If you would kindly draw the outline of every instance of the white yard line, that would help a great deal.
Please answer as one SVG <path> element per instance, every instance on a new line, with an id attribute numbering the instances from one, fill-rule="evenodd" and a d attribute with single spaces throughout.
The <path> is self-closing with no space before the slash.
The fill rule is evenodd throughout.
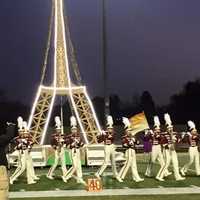
<path id="1" fill-rule="evenodd" d="M 200 194 L 200 187 L 194 186 L 190 187 L 178 187 L 161 188 L 163 187 L 156 188 L 136 189 L 106 189 L 100 192 L 89 192 L 85 190 L 69 190 L 49 191 L 39 191 L 19 192 L 10 192 L 9 194 L 9 198 L 33 198 L 54 197 L 63 197 L 92 196 L 107 196 L 114 195 L 112 196 L 132 195 L 166 195 L 187 194 Z"/>

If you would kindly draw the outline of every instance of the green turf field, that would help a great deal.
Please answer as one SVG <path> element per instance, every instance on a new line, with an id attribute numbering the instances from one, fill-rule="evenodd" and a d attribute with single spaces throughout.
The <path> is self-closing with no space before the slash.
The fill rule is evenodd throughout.
<path id="1" fill-rule="evenodd" d="M 137 161 L 138 169 L 140 176 L 146 178 L 144 182 L 137 183 L 132 180 L 131 172 L 129 172 L 124 182 L 120 183 L 110 175 L 102 177 L 103 184 L 103 188 L 109 189 L 126 188 L 124 187 L 131 188 L 156 188 L 161 186 L 164 187 L 188 187 L 192 185 L 196 186 L 200 186 L 200 178 L 195 175 L 193 164 L 191 167 L 191 171 L 189 171 L 185 181 L 175 181 L 173 175 L 167 177 L 165 182 L 160 182 L 154 179 L 155 178 L 150 178 L 144 177 L 144 173 L 146 169 L 147 163 L 144 158 L 143 154 L 137 154 Z M 28 191 L 34 191 L 53 190 L 58 189 L 62 190 L 81 189 L 85 189 L 85 186 L 76 183 L 75 179 L 69 180 L 67 184 L 63 182 L 60 177 L 61 169 L 58 167 L 56 171 L 56 176 L 55 180 L 50 180 L 46 178 L 46 174 L 49 168 L 40 169 L 40 168 L 36 169 L 36 174 L 40 175 L 40 180 L 37 184 L 31 185 L 27 185 L 25 175 L 19 178 L 19 180 L 15 182 L 15 184 L 10 186 L 10 191 L 19 191 L 23 190 Z M 94 177 L 94 173 L 99 169 L 96 167 L 84 167 L 83 170 L 88 175 L 84 175 L 84 179 L 86 180 L 91 177 Z M 189 157 L 187 153 L 179 153 L 178 156 L 180 166 L 182 166 L 188 161 Z M 154 170 L 155 174 L 157 171 L 159 166 L 155 165 Z M 110 171 L 110 168 L 105 171 L 108 172 Z"/>

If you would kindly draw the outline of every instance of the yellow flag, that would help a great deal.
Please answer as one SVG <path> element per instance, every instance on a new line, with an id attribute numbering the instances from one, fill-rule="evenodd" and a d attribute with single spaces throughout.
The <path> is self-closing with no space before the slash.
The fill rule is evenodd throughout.
<path id="1" fill-rule="evenodd" d="M 133 136 L 134 135 L 137 133 L 146 129 L 149 129 L 149 126 L 145 115 L 143 111 L 142 113 L 137 114 L 130 118 L 129 120 L 131 124 L 132 132 Z"/>

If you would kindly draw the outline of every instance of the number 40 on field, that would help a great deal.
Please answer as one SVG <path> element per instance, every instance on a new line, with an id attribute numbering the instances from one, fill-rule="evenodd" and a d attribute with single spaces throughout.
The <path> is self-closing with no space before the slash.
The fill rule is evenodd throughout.
<path id="1" fill-rule="evenodd" d="M 98 192 L 102 190 L 102 183 L 100 179 L 92 178 L 90 179 L 88 179 L 88 186 L 87 190 L 89 191 Z"/>

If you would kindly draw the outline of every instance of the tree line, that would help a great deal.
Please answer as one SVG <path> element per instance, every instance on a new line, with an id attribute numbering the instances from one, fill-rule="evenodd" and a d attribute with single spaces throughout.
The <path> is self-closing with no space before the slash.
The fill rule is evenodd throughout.
<path id="1" fill-rule="evenodd" d="M 163 106 L 159 106 L 155 103 L 151 94 L 149 91 L 143 91 L 140 96 L 134 95 L 130 102 L 123 102 L 117 94 L 110 94 L 110 112 L 114 119 L 116 124 L 121 123 L 121 119 L 123 116 L 130 117 L 140 112 L 144 111 L 146 115 L 147 119 L 150 124 L 153 124 L 153 116 L 156 115 L 160 116 L 162 121 L 162 117 L 165 112 L 170 113 L 174 124 L 185 124 L 189 120 L 193 120 L 199 127 L 200 123 L 200 79 L 195 79 L 197 80 L 187 82 L 183 87 L 178 93 L 171 96 L 168 104 Z M 24 117 L 24 119 L 28 119 L 31 108 L 30 106 L 25 105 L 18 101 L 14 101 L 10 100 L 6 97 L 6 92 L 0 89 L 0 130 L 4 129 L 7 121 L 16 122 L 17 117 L 20 115 Z M 94 97 L 92 101 L 101 124 L 103 125 L 105 120 L 104 113 L 104 99 L 101 97 Z M 66 99 L 63 105 L 64 121 L 65 125 L 69 125 L 69 120 L 68 120 L 71 115 L 70 107 Z M 59 103 L 55 107 L 53 112 L 53 116 L 60 114 L 61 109 Z M 53 123 L 53 118 L 50 122 Z"/>

